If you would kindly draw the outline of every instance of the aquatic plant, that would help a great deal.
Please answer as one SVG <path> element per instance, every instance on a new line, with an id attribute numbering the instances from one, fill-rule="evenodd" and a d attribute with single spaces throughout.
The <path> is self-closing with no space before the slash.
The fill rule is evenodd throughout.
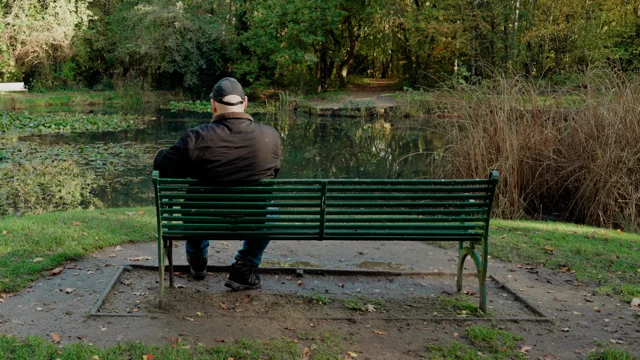
<path id="1" fill-rule="evenodd" d="M 112 131 L 146 127 L 147 117 L 124 115 L 102 115 L 100 114 L 38 113 L 1 111 L 0 114 L 0 136 L 22 136 L 34 134 L 68 133 L 79 132 L 89 132 Z"/>

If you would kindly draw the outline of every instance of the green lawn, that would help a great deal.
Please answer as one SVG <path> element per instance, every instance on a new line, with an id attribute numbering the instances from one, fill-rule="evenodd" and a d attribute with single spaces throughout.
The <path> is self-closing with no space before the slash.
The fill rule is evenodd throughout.
<path id="1" fill-rule="evenodd" d="M 0 218 L 0 292 L 17 291 L 36 279 L 44 271 L 55 267 L 66 261 L 78 258 L 102 248 L 128 242 L 154 241 L 156 229 L 154 209 L 149 207 L 99 210 L 81 210 L 15 217 Z M 495 258 L 520 264 L 542 266 L 555 270 L 573 273 L 579 282 L 591 282 L 598 285 L 597 293 L 620 297 L 624 302 L 640 295 L 640 235 L 576 225 L 544 222 L 492 220 L 490 237 L 490 255 Z M 42 261 L 32 262 L 35 258 L 42 258 Z M 456 246 L 452 243 L 447 246 Z"/>
<path id="2" fill-rule="evenodd" d="M 125 209 L 90 210 L 79 210 L 63 212 L 57 212 L 19 217 L 6 217 L 0 219 L 0 292 L 10 292 L 19 290 L 38 278 L 43 271 L 52 269 L 66 261 L 76 259 L 103 248 L 129 242 L 142 242 L 154 240 L 156 235 L 155 212 L 154 208 L 127 208 Z M 38 258 L 43 260 L 34 262 Z"/>

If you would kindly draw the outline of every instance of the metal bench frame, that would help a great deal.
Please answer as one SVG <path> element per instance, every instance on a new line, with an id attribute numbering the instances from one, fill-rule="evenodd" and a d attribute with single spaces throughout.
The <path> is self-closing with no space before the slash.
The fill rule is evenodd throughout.
<path id="1" fill-rule="evenodd" d="M 476 267 L 480 294 L 480 310 L 486 312 L 486 289 L 489 221 L 499 174 L 493 170 L 487 179 L 435 180 L 374 180 L 370 179 L 348 180 L 339 179 L 301 180 L 265 180 L 249 183 L 223 184 L 209 184 L 190 179 L 175 179 L 161 178 L 155 170 L 152 175 L 154 187 L 157 219 L 158 259 L 160 291 L 160 307 L 164 304 L 165 267 L 168 259 L 170 287 L 174 284 L 172 242 L 191 239 L 208 240 L 244 240 L 259 239 L 282 240 L 318 240 L 429 241 L 459 241 L 459 256 L 457 274 L 457 292 L 461 291 L 465 258 L 471 257 Z"/>

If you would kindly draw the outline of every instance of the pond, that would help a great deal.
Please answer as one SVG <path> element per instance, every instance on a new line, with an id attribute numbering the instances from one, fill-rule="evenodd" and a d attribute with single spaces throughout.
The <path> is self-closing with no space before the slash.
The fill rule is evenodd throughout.
<path id="1" fill-rule="evenodd" d="M 314 118 L 281 114 L 259 114 L 254 117 L 256 121 L 273 125 L 282 135 L 284 157 L 279 178 L 414 178 L 429 177 L 431 153 L 440 148 L 440 136 L 428 131 L 425 121 L 406 119 Z M 53 149 L 64 154 L 61 148 L 72 147 L 71 152 L 82 152 L 90 160 L 84 164 L 93 169 L 101 180 L 96 196 L 108 207 L 143 206 L 153 204 L 152 184 L 150 179 L 153 158 L 158 149 L 170 147 L 187 129 L 211 121 L 211 114 L 186 112 L 171 112 L 167 110 L 143 108 L 128 109 L 102 108 L 82 111 L 130 113 L 152 115 L 155 120 L 149 121 L 146 128 L 117 132 L 83 133 L 38 136 L 20 139 L 41 150 Z"/>

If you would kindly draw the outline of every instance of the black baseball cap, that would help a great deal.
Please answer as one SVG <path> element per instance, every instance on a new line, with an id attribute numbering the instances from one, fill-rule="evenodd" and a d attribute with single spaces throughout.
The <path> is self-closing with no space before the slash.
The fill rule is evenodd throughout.
<path id="1" fill-rule="evenodd" d="M 217 82 L 214 87 L 212 92 L 209 97 L 216 102 L 222 104 L 229 106 L 234 106 L 238 105 L 243 104 L 245 99 L 245 95 L 243 89 L 241 85 L 236 79 L 229 77 L 225 77 Z M 230 103 L 223 100 L 226 96 L 235 95 L 240 97 L 242 99 L 239 101 L 234 103 Z"/>

